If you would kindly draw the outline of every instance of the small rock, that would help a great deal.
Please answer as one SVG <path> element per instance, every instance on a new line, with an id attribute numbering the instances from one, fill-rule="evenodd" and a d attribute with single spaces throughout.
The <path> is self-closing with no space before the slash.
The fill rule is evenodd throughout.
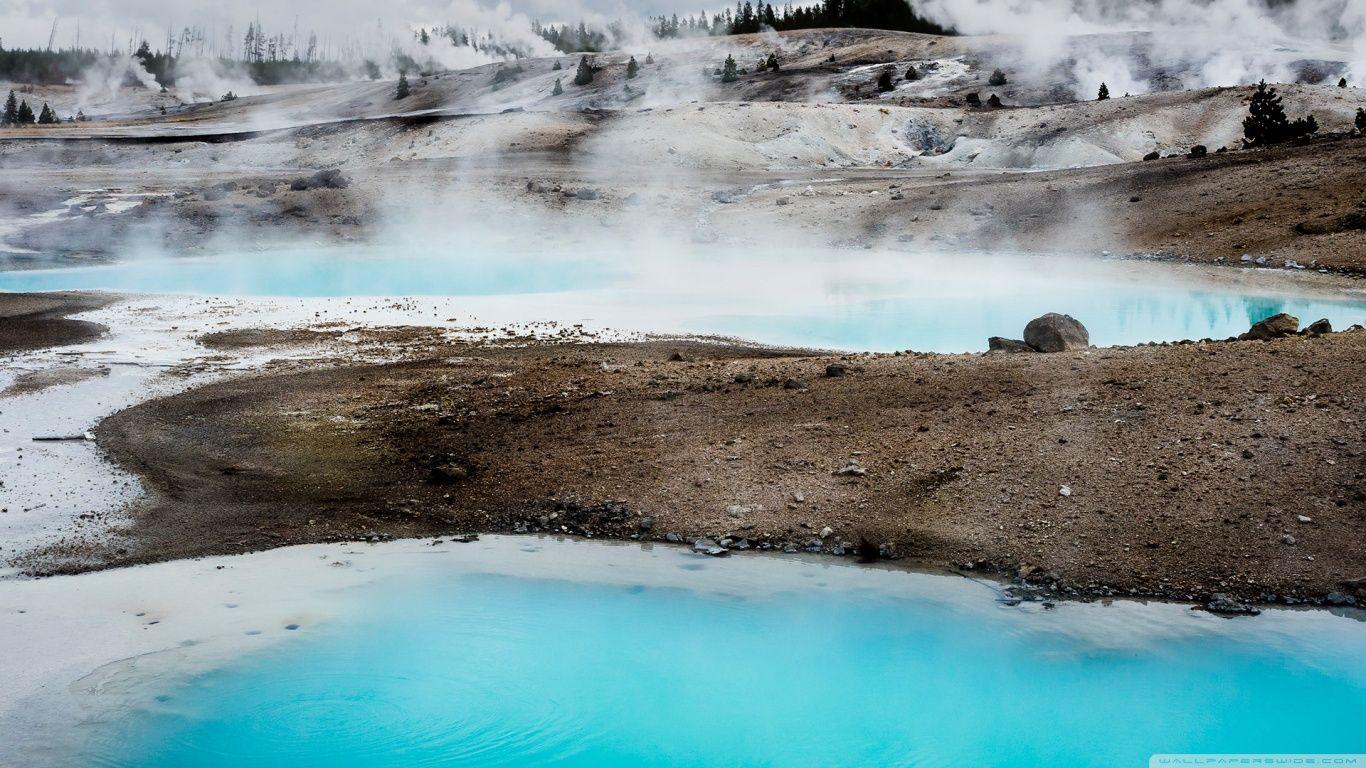
<path id="1" fill-rule="evenodd" d="M 1065 497 L 1069 497 L 1072 493 L 1072 489 L 1066 485 L 1062 485 L 1058 490 L 1059 495 Z"/>
<path id="2" fill-rule="evenodd" d="M 1300 514 L 1296 516 L 1298 522 L 1307 524 L 1312 522 L 1312 518 L 1308 516 Z"/>
<path id="3" fill-rule="evenodd" d="M 751 514 L 752 508 L 746 505 L 734 504 L 726 507 L 726 513 L 733 518 L 742 518 Z"/>
<path id="4" fill-rule="evenodd" d="M 1305 335 L 1316 336 L 1328 334 L 1332 333 L 1333 331 L 1330 321 L 1327 319 L 1320 319 L 1307 326 L 1301 333 Z"/>
<path id="5" fill-rule="evenodd" d="M 646 516 L 639 519 L 637 523 L 638 528 L 642 531 L 649 531 L 653 528 L 654 522 L 654 518 Z"/>
<path id="6" fill-rule="evenodd" d="M 777 206 L 785 206 L 789 205 L 791 201 L 789 197 L 783 196 L 785 197 L 780 197 L 775 201 Z"/>
<path id="7" fill-rule="evenodd" d="M 694 541 L 692 545 L 692 551 L 714 557 L 724 556 L 729 552 L 712 539 L 700 538 Z"/>
<path id="8" fill-rule="evenodd" d="M 993 336 L 988 339 L 989 352 L 1004 353 L 1034 353 L 1036 350 L 1021 340 L 1008 339 L 1003 337 Z"/>
<path id="9" fill-rule="evenodd" d="M 788 378 L 783 385 L 784 389 L 791 390 L 800 390 L 806 388 L 806 384 L 801 380 L 794 378 Z"/>
<path id="10" fill-rule="evenodd" d="M 841 377 L 847 374 L 847 368 L 845 365 L 837 363 L 833 363 L 826 366 L 825 373 L 826 377 Z"/>
<path id="11" fill-rule="evenodd" d="M 1293 546 L 1297 544 L 1296 538 L 1292 535 L 1288 534 L 1284 534 L 1281 538 L 1282 543 L 1289 546 Z"/>
<path id="12" fill-rule="evenodd" d="M 679 534 L 670 532 L 666 534 L 665 538 L 667 542 L 674 543 L 681 543 L 683 540 Z"/>
<path id="13" fill-rule="evenodd" d="M 821 539 L 827 538 L 833 534 L 833 530 L 829 526 L 825 526 L 820 530 L 819 535 Z"/>
<path id="14" fill-rule="evenodd" d="M 1236 615 L 1257 615 L 1261 612 L 1252 606 L 1223 593 L 1214 593 L 1208 600 L 1205 605 L 1206 610 L 1213 613 L 1231 616 Z"/>
<path id="15" fill-rule="evenodd" d="M 865 476 L 867 470 L 856 462 L 851 461 L 843 467 L 833 472 L 833 474 L 839 476 Z"/>
<path id="16" fill-rule="evenodd" d="M 1327 594 L 1324 599 L 1327 604 L 1335 606 L 1355 606 L 1358 602 L 1356 598 L 1341 592 L 1334 591 Z"/>
<path id="17" fill-rule="evenodd" d="M 429 483 L 440 485 L 447 485 L 456 483 L 467 479 L 471 473 L 470 468 L 458 463 L 451 462 L 437 465 L 432 467 L 429 474 Z"/>

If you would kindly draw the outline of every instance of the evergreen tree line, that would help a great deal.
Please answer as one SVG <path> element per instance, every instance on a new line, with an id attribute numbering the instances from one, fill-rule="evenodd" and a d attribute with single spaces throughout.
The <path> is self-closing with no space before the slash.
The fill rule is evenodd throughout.
<path id="1" fill-rule="evenodd" d="M 728 8 L 719 13 L 680 17 L 676 14 L 652 19 L 652 30 L 657 37 L 670 38 L 701 35 L 724 35 L 754 33 L 768 27 L 780 31 L 828 27 L 861 27 L 933 34 L 949 34 L 953 32 L 920 15 L 904 0 L 827 0 L 808 6 L 785 4 L 779 8 L 770 3 L 737 2 L 734 11 Z"/>
<path id="2" fill-rule="evenodd" d="M 0 80 L 39 85 L 55 85 L 79 81 L 86 70 L 102 62 L 115 62 L 124 58 L 123 54 L 101 52 L 93 49 L 40 50 L 36 49 L 0 49 Z M 263 58 L 256 62 L 222 57 L 216 60 L 226 67 L 242 67 L 256 83 L 263 85 L 348 79 L 354 72 L 354 68 L 335 61 Z M 185 60 L 160 50 L 154 51 L 144 40 L 133 55 L 161 86 L 171 87 L 177 82 L 177 64 Z M 134 78 L 128 85 L 138 85 Z"/>
<path id="3" fill-rule="evenodd" d="M 58 50 L 38 50 L 0 49 L 0 79 L 12 82 L 39 84 L 59 84 L 78 79 L 83 71 L 110 55 L 91 49 L 71 49 Z"/>
<path id="4" fill-rule="evenodd" d="M 575 25 L 543 25 L 538 21 L 534 21 L 532 25 L 533 31 L 561 52 L 600 52 L 617 48 L 625 38 L 625 24 L 618 20 L 608 24 L 604 30 L 591 29 L 582 21 Z"/>
<path id="5" fill-rule="evenodd" d="M 0 127 L 37 124 L 42 125 L 58 124 L 61 120 L 56 113 L 45 101 L 42 105 L 41 109 L 36 115 L 26 100 L 17 98 L 14 91 L 10 90 L 0 113 Z"/>

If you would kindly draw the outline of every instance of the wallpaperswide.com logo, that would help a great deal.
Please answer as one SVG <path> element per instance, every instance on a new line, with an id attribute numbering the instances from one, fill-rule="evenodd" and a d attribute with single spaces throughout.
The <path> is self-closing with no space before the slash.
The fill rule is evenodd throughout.
<path id="1" fill-rule="evenodd" d="M 1150 757 L 1149 768 L 1184 768 L 1210 766 L 1344 766 L 1366 768 L 1366 754 L 1163 754 Z"/>

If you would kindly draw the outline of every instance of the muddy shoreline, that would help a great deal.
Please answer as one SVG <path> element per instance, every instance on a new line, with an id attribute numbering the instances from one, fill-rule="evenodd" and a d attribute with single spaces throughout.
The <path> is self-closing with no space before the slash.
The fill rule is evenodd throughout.
<path id="1" fill-rule="evenodd" d="M 24 293 L 0 293 L 0 355 L 58 346 L 73 345 L 96 339 L 108 330 L 105 326 L 93 322 L 70 319 L 69 315 L 101 308 L 117 300 L 115 295 L 85 292 Z"/>
<path id="2" fill-rule="evenodd" d="M 1360 600 L 1366 549 L 1362 359 L 1366 359 L 1366 332 L 1271 341 L 1170 344 L 1044 355 L 822 354 L 659 339 L 640 343 L 470 343 L 449 341 L 433 330 L 406 329 L 409 360 L 361 367 L 341 359 L 311 369 L 233 379 L 138 405 L 110 417 L 95 432 L 110 458 L 141 477 L 151 494 L 134 512 L 131 534 L 107 545 L 56 545 L 24 563 L 35 575 L 255 550 L 300 543 L 488 532 L 537 532 L 688 543 L 702 537 L 735 550 L 815 551 L 1014 578 L 1022 593 L 1070 597 L 1129 596 L 1198 601 L 1218 592 L 1257 602 L 1315 603 L 1334 593 Z M 289 343 L 291 339 L 248 333 L 231 338 L 235 344 Z"/>

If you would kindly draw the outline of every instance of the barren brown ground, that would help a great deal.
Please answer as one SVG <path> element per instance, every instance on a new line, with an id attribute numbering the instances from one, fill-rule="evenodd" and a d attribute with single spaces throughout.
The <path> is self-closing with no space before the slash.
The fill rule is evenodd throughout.
<path id="1" fill-rule="evenodd" d="M 1324 337 L 1102 349 L 1050 355 L 867 355 L 828 357 L 701 343 L 492 346 L 437 342 L 420 361 L 240 379 L 140 405 L 109 418 L 96 432 L 102 448 L 147 481 L 152 499 L 134 515 L 133 548 L 127 552 L 49 551 L 33 568 L 56 568 L 72 554 L 110 564 L 252 550 L 286 544 L 368 536 L 531 530 L 646 539 L 724 537 L 753 546 L 855 550 L 861 540 L 911 562 L 1002 571 L 1056 584 L 1064 594 L 1131 594 L 1186 598 L 1224 591 L 1258 599 L 1315 599 L 1332 590 L 1361 590 L 1366 571 L 1366 431 L 1362 430 L 1366 331 Z M 826 376 L 828 364 L 846 365 L 846 376 Z"/>
<path id="2" fill-rule="evenodd" d="M 1321 140 L 1310 145 L 1239 151 L 1197 158 L 1178 157 L 1073 170 L 1001 174 L 950 174 L 933 177 L 860 177 L 840 186 L 853 195 L 805 198 L 778 189 L 756 197 L 752 206 L 733 206 L 716 214 L 717 226 L 729 234 L 769 225 L 775 231 L 811 230 L 833 239 L 909 237 L 914 247 L 989 249 L 1017 249 L 1022 251 L 1139 254 L 1185 260 L 1239 264 L 1242 255 L 1263 256 L 1275 267 L 1285 260 L 1358 274 L 1366 271 L 1366 137 Z M 787 206 L 772 205 L 781 196 L 790 198 Z"/>
<path id="3" fill-rule="evenodd" d="M 105 332 L 105 327 L 93 322 L 68 319 L 66 315 L 99 308 L 113 301 L 115 297 L 73 292 L 68 293 L 20 294 L 0 294 L 0 354 L 79 343 L 96 338 Z"/>

